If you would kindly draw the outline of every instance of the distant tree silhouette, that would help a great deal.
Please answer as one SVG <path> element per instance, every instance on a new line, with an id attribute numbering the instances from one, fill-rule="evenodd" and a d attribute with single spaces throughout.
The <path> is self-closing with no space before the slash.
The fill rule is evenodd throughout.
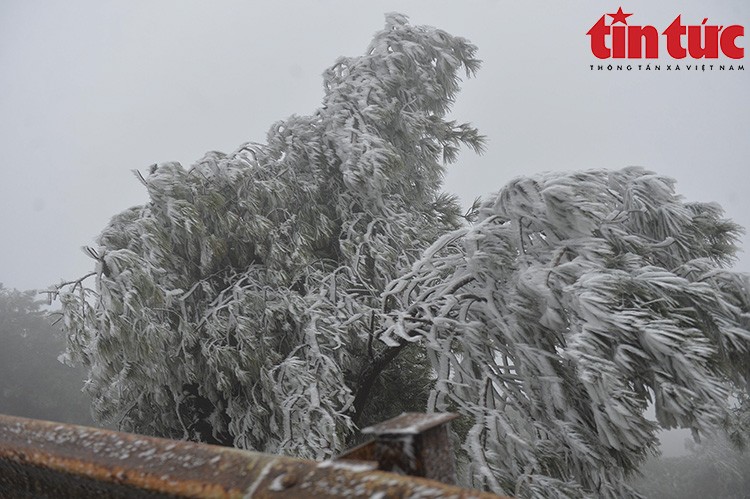
<path id="1" fill-rule="evenodd" d="M 65 348 L 65 337 L 61 330 L 50 325 L 50 317 L 40 309 L 41 302 L 37 300 L 35 291 L 22 291 L 6 289 L 0 283 L 0 413 L 49 420 L 81 424 L 92 424 L 89 397 L 82 393 L 84 371 L 80 368 L 72 368 L 63 364 L 57 359 Z"/>

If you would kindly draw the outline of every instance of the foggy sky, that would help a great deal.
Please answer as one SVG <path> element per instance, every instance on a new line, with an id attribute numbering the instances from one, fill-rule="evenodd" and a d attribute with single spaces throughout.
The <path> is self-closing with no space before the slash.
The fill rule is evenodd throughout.
<path id="1" fill-rule="evenodd" d="M 132 1 L 125 2 L 4 0 L 0 5 L 0 283 L 21 289 L 41 288 L 82 275 L 94 266 L 80 250 L 81 245 L 91 245 L 110 217 L 126 208 L 147 201 L 145 189 L 130 172 L 155 163 L 176 160 L 187 167 L 209 150 L 233 151 L 244 140 L 264 141 L 269 125 L 292 114 L 311 114 L 323 98 L 321 73 L 339 57 L 363 54 L 374 32 L 382 28 L 386 11 L 407 13 L 412 23 L 433 25 L 475 42 L 484 63 L 476 78 L 465 82 L 453 112 L 455 119 L 472 122 L 488 137 L 487 153 L 480 157 L 465 149 L 446 177 L 446 190 L 458 194 L 465 204 L 497 190 L 515 176 L 545 171 L 642 166 L 676 178 L 678 191 L 693 201 L 718 201 L 734 221 L 750 228 L 750 139 L 750 68 L 739 72 L 591 72 L 588 64 L 596 64 L 585 33 L 601 15 L 622 6 L 632 23 L 666 27 L 679 14 L 689 23 L 750 24 L 750 3 L 745 0 L 605 2 L 594 0 L 520 2 L 516 0 L 478 1 L 211 1 Z M 750 253 L 742 254 L 736 268 L 750 272 Z"/>
<path id="2" fill-rule="evenodd" d="M 445 189 L 460 195 L 465 202 L 497 190 L 514 176 L 544 171 L 640 165 L 678 179 L 678 190 L 691 200 L 719 201 L 732 219 L 750 228 L 750 201 L 747 195 L 750 118 L 750 72 L 592 72 L 586 31 L 603 14 L 619 7 L 596 0 L 523 4 L 515 1 L 423 2 L 305 1 L 186 2 L 4 1 L 0 7 L 0 158 L 0 225 L 2 232 L 0 279 L 7 287 L 38 288 L 85 273 L 93 264 L 79 249 L 92 242 L 113 214 L 146 201 L 145 189 L 130 172 L 157 162 L 177 160 L 187 167 L 209 150 L 231 151 L 245 140 L 263 141 L 269 125 L 292 114 L 312 114 L 322 98 L 322 73 L 338 56 L 362 54 L 374 32 L 382 27 L 384 12 L 396 10 L 409 15 L 412 23 L 435 25 L 476 43 L 484 63 L 476 79 L 465 82 L 453 113 L 456 119 L 473 122 L 488 138 L 487 153 L 480 158 L 467 150 L 449 171 Z M 721 23 L 750 23 L 750 4 L 739 0 L 719 2 L 627 2 L 631 22 L 665 27 L 675 16 Z M 742 254 L 738 269 L 750 271 L 750 258 Z"/>

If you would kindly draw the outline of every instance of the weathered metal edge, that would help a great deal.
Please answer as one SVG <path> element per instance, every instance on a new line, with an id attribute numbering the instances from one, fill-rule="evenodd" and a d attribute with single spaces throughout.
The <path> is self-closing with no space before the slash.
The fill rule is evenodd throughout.
<path id="1" fill-rule="evenodd" d="M 0 490 L 15 497 L 57 497 L 61 498 L 114 497 L 267 498 L 327 497 L 332 498 L 382 498 L 397 497 L 490 499 L 500 497 L 493 494 L 456 487 L 425 479 L 372 470 L 354 463 L 342 461 L 318 462 L 196 443 L 163 439 L 94 428 L 0 415 Z"/>

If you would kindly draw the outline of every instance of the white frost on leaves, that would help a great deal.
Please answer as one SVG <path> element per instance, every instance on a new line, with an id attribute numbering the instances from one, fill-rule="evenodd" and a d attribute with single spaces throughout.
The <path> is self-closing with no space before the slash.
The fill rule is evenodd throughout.
<path id="1" fill-rule="evenodd" d="M 473 127 L 446 119 L 459 87 L 460 73 L 473 74 L 479 66 L 474 45 L 433 28 L 408 25 L 404 16 L 388 15 L 387 28 L 377 34 L 365 56 L 341 58 L 324 75 L 323 105 L 313 116 L 294 116 L 271 125 L 265 144 L 246 143 L 230 154 L 210 152 L 188 169 L 173 161 L 153 166 L 143 179 L 150 201 L 114 216 L 89 254 L 96 259 L 92 280 L 60 287 L 59 292 L 69 344 L 66 358 L 90 367 L 86 389 L 98 418 L 126 430 L 194 440 L 219 440 L 243 448 L 321 459 L 340 453 L 354 428 L 356 382 L 371 356 L 385 352 L 387 345 L 377 338 L 388 316 L 380 296 L 388 283 L 402 275 L 435 238 L 460 226 L 460 208 L 455 198 L 440 192 L 446 162 L 453 162 L 462 144 L 481 151 L 483 139 Z"/>
<path id="2" fill-rule="evenodd" d="M 462 144 L 481 151 L 483 139 L 473 127 L 446 119 L 459 88 L 460 72 L 471 75 L 479 68 L 473 44 L 434 28 L 408 25 L 404 16 L 391 14 L 363 57 L 340 58 L 324 75 L 323 106 L 312 116 L 293 116 L 271 126 L 265 144 L 246 143 L 232 153 L 209 152 L 188 170 L 175 162 L 159 164 L 144 179 L 150 202 L 118 213 L 99 236 L 91 281 L 75 281 L 58 289 L 69 344 L 64 360 L 89 367 L 85 388 L 98 418 L 126 430 L 187 439 L 221 441 L 243 448 L 325 460 L 341 451 L 354 429 L 356 383 L 373 358 L 405 345 L 429 360 L 436 375 L 428 410 L 458 410 L 471 425 L 463 443 L 467 479 L 478 487 L 523 497 L 625 497 L 633 493 L 623 483 L 623 469 L 633 469 L 656 445 L 657 426 L 642 415 L 653 394 L 659 424 L 708 431 L 725 419 L 726 396 L 748 364 L 749 277 L 723 269 L 731 260 L 738 230 L 714 204 L 688 203 L 675 194 L 672 180 L 641 169 L 556 173 L 516 179 L 469 213 L 463 228 L 457 199 L 440 192 L 446 163 L 453 162 Z M 403 396 L 398 386 L 388 393 Z"/>
<path id="3" fill-rule="evenodd" d="M 428 408 L 444 411 L 450 402 L 473 422 L 463 446 L 470 460 L 463 467 L 473 476 L 473 485 L 520 497 L 584 497 L 596 491 L 597 497 L 626 497 L 634 494 L 623 481 L 623 470 L 636 468 L 644 455 L 655 450 L 657 425 L 643 414 L 653 396 L 660 425 L 689 427 L 699 432 L 712 432 L 725 418 L 730 386 L 742 386 L 742 366 L 750 351 L 747 314 L 750 309 L 749 278 L 722 268 L 731 260 L 738 230 L 714 204 L 686 203 L 673 190 L 673 181 L 636 167 L 615 171 L 556 173 L 517 179 L 481 205 L 475 225 L 438 239 L 401 279 L 392 282 L 385 297 L 398 302 L 383 340 L 396 343 L 402 339 L 424 342 L 438 377 Z"/>

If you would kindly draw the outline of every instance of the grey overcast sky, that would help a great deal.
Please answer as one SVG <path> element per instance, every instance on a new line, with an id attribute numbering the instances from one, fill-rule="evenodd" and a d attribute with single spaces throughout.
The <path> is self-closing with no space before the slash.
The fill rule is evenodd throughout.
<path id="1" fill-rule="evenodd" d="M 94 266 L 79 248 L 91 244 L 113 214 L 146 200 L 145 190 L 130 171 L 158 162 L 177 160 L 187 167 L 209 150 L 231 151 L 246 140 L 263 141 L 269 125 L 292 114 L 311 114 L 322 99 L 322 73 L 338 56 L 363 54 L 373 33 L 383 26 L 385 12 L 398 11 L 410 16 L 412 23 L 434 25 L 474 41 L 485 64 L 475 80 L 466 81 L 453 112 L 456 119 L 473 122 L 489 139 L 487 151 L 481 158 L 466 150 L 446 178 L 446 188 L 468 204 L 474 197 L 494 192 L 515 176 L 537 172 L 640 165 L 676 178 L 679 191 L 691 200 L 718 201 L 738 223 L 750 228 L 750 99 L 750 71 L 685 71 L 666 71 L 667 58 L 661 58 L 662 71 L 591 71 L 588 65 L 599 63 L 591 54 L 586 32 L 601 15 L 623 8 L 632 24 L 666 27 L 680 13 L 686 24 L 750 24 L 750 3 L 746 0 L 685 1 L 585 0 L 521 2 L 517 0 L 425 1 L 300 0 L 295 1 L 79 0 L 1 0 L 0 13 L 0 280 L 6 287 L 39 288 L 84 274 Z M 742 255 L 736 268 L 750 272 L 750 250 Z"/>
<path id="2" fill-rule="evenodd" d="M 177 160 L 187 167 L 209 150 L 231 151 L 245 140 L 263 141 L 269 125 L 292 114 L 310 114 L 322 98 L 322 73 L 338 56 L 363 54 L 373 33 L 383 26 L 385 11 L 405 12 L 414 24 L 429 24 L 468 38 L 477 45 L 484 64 L 476 79 L 466 81 L 453 112 L 456 119 L 473 122 L 489 138 L 487 153 L 480 157 L 467 150 L 447 174 L 446 188 L 467 202 L 497 190 L 514 176 L 544 171 L 641 165 L 677 179 L 679 191 L 692 200 L 718 201 L 733 219 L 750 228 L 749 164 L 750 152 L 750 68 L 744 71 L 591 72 L 592 57 L 586 32 L 601 15 L 623 6 L 631 23 L 666 27 L 680 13 L 685 23 L 750 24 L 750 3 L 745 0 L 604 2 L 592 0 L 518 2 L 514 0 L 435 1 L 239 1 L 131 0 L 126 2 L 3 0 L 0 6 L 0 283 L 21 289 L 38 288 L 81 275 L 93 266 L 79 247 L 92 243 L 113 214 L 146 200 L 145 190 L 130 171 L 158 162 Z M 750 256 L 744 254 L 737 268 L 750 271 Z"/>

